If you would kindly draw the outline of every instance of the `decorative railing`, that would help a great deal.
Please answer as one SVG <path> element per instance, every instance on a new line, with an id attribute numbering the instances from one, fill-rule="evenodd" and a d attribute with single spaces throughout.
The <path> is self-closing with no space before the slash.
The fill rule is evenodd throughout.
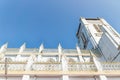
<path id="1" fill-rule="evenodd" d="M 103 70 L 120 70 L 120 63 L 101 63 Z"/>
<path id="2" fill-rule="evenodd" d="M 61 64 L 59 63 L 38 63 L 40 64 L 36 63 L 38 64 L 33 64 L 32 66 L 32 70 L 39 71 L 58 71 L 62 70 Z"/>
<path id="3" fill-rule="evenodd" d="M 44 62 L 35 62 L 31 67 L 31 71 L 62 71 L 63 69 L 62 68 L 62 64 L 58 62 L 51 63 L 49 62 L 50 63 Z M 73 62 L 75 63 L 68 63 L 68 68 L 67 66 L 68 70 L 69 71 L 97 71 L 96 67 L 94 63 L 84 63 L 76 62 L 78 63 Z M 0 62 L 0 71 L 3 70 L 7 69 L 9 71 L 25 71 L 25 68 L 27 64 L 27 62 L 9 62 L 5 64 L 5 62 Z M 120 70 L 120 63 L 101 63 L 103 70 L 104 71 L 111 71 Z M 6 65 L 6 69 L 5 67 Z"/>
<path id="4" fill-rule="evenodd" d="M 15 63 L 12 62 L 10 63 L 5 63 L 7 64 L 3 63 L 0 63 L 0 70 L 5 70 L 5 66 L 7 70 L 12 71 L 23 71 L 25 68 L 26 63 L 14 62 Z"/>
<path id="5" fill-rule="evenodd" d="M 59 63 L 34 63 L 31 68 L 32 71 L 58 71 L 62 70 L 61 64 Z M 6 66 L 8 71 L 24 71 L 25 69 L 26 63 L 22 63 L 21 61 L 21 63 L 19 62 L 17 63 L 7 63 Z M 1 63 L 3 64 L 0 64 L 0 70 L 5 70 L 5 63 Z"/>
<path id="6" fill-rule="evenodd" d="M 68 66 L 68 70 L 71 71 L 96 71 L 97 70 L 94 64 L 95 63 L 69 63 Z"/>
<path id="7" fill-rule="evenodd" d="M 34 71 L 58 71 L 62 70 L 62 65 L 61 64 L 57 62 L 53 63 L 41 62 L 37 62 L 33 63 L 33 65 L 31 66 L 31 70 Z M 27 64 L 27 62 L 10 62 L 6 63 L 4 62 L 0 62 L 0 70 L 5 70 L 5 65 L 6 67 L 6 69 L 10 71 L 24 71 Z"/>
<path id="8" fill-rule="evenodd" d="M 5 64 L 0 64 L 0 70 L 5 70 Z"/>
<path id="9" fill-rule="evenodd" d="M 25 64 L 8 64 L 7 66 L 7 70 L 12 71 L 24 71 L 25 69 Z"/>

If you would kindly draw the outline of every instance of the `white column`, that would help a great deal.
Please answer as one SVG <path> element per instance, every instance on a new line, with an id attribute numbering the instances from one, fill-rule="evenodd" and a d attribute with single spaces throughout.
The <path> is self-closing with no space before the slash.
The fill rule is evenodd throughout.
<path id="1" fill-rule="evenodd" d="M 37 60 L 39 63 L 42 59 L 42 58 L 41 54 L 44 48 L 44 45 L 42 43 L 39 48 L 39 53 L 41 53 L 37 56 Z"/>
<path id="2" fill-rule="evenodd" d="M 93 61 L 98 71 L 103 71 L 101 63 L 94 57 L 93 56 Z M 104 75 L 99 75 L 100 80 L 107 80 L 107 77 Z"/>
<path id="3" fill-rule="evenodd" d="M 66 57 L 63 55 L 62 54 L 62 47 L 59 43 L 58 47 L 59 59 L 59 63 L 61 59 L 62 63 L 62 66 L 63 72 L 66 71 L 68 71 L 68 63 Z M 62 80 L 69 80 L 69 76 L 67 75 L 62 75 Z M 62 56 L 62 58 L 60 57 Z"/>
<path id="4" fill-rule="evenodd" d="M 59 57 L 59 61 L 58 59 L 59 63 L 61 60 L 62 48 L 62 47 L 59 43 L 58 47 L 58 51 L 59 55 L 58 54 Z"/>
<path id="5" fill-rule="evenodd" d="M 41 53 L 44 48 L 44 45 L 42 43 L 39 48 L 39 53 Z"/>
<path id="6" fill-rule="evenodd" d="M 35 55 L 31 55 L 28 59 L 28 61 L 26 65 L 25 70 L 27 71 L 31 70 L 31 67 L 34 62 L 35 57 L 33 56 Z"/>
<path id="7" fill-rule="evenodd" d="M 62 53 L 62 47 L 60 43 L 59 42 L 58 49 L 58 53 Z"/>
<path id="8" fill-rule="evenodd" d="M 28 61 L 25 68 L 25 71 L 30 71 L 31 69 L 31 67 L 34 62 L 34 55 L 31 55 L 28 59 Z M 22 80 L 30 80 L 30 75 L 23 75 Z"/>
<path id="9" fill-rule="evenodd" d="M 68 63 L 66 58 L 63 54 L 62 59 L 62 67 L 63 71 L 68 71 Z M 62 74 L 62 80 L 69 80 L 69 76 L 64 74 L 63 76 Z"/>
<path id="10" fill-rule="evenodd" d="M 82 54 L 79 47 L 78 48 L 78 44 L 76 47 L 78 54 Z M 82 56 L 81 55 L 79 56 L 80 62 L 84 62 L 84 60 Z"/>
<path id="11" fill-rule="evenodd" d="M 62 67 L 63 71 L 68 71 L 68 64 L 66 59 L 65 56 L 62 56 Z"/>
<path id="12" fill-rule="evenodd" d="M 101 63 L 94 57 L 93 56 L 93 61 L 98 71 L 102 71 L 103 70 L 102 67 Z"/>

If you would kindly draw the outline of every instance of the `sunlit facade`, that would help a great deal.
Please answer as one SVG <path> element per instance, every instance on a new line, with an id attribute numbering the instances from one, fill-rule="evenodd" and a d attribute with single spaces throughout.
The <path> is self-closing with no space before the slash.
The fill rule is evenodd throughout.
<path id="1" fill-rule="evenodd" d="M 65 49 L 59 44 L 57 48 L 55 49 L 46 49 L 42 43 L 39 48 L 26 48 L 26 44 L 24 44 L 19 48 L 7 48 L 7 43 L 1 46 L 0 51 L 0 80 L 119 80 L 120 78 L 120 64 L 119 59 L 116 59 L 120 56 L 117 56 L 115 60 L 112 61 L 111 59 L 109 62 L 109 58 L 106 58 L 106 56 L 104 52 L 104 48 L 103 50 L 101 49 L 102 45 L 101 46 L 102 42 L 104 42 L 102 38 L 104 38 L 104 32 L 97 33 L 93 30 L 94 28 L 89 28 L 92 31 L 88 31 L 89 24 L 90 26 L 92 25 L 91 22 L 95 24 L 100 22 L 95 20 L 101 20 L 99 19 L 89 19 L 81 18 L 80 23 L 81 21 L 77 34 L 78 42 L 79 42 L 77 46 L 76 44 L 76 49 Z M 115 40 L 111 40 L 113 45 L 114 41 L 117 40 L 115 43 L 117 43 L 118 45 L 115 44 L 116 50 L 118 50 L 118 52 L 120 51 L 119 38 L 120 38 L 118 33 L 116 32 L 114 33 L 117 38 L 114 37 Z M 91 39 L 90 33 L 91 34 L 93 34 L 95 32 L 95 36 L 96 35 L 101 37 L 96 37 L 96 36 Z M 106 50 L 106 54 L 110 54 L 112 55 L 112 52 L 108 53 Z M 91 20 L 90 23 L 88 23 L 88 20 Z M 110 39 L 105 36 L 105 39 Z M 97 43 L 92 43 L 94 42 L 91 40 L 93 40 Z M 99 27 L 95 28 L 95 29 L 99 29 L 97 28 Z M 114 47 L 110 49 L 112 49 L 115 47 L 112 45 Z M 104 45 L 106 45 L 106 44 L 102 44 Z M 81 26 L 82 24 L 82 28 Z M 117 51 L 116 52 L 117 55 Z"/>
<path id="2" fill-rule="evenodd" d="M 94 50 L 94 49 L 98 50 L 103 58 L 102 60 L 104 61 L 111 62 L 120 62 L 120 37 L 119 33 L 118 33 L 113 29 L 111 25 L 106 22 L 103 18 L 80 18 L 80 22 L 78 32 L 77 30 L 78 45 L 79 45 L 81 49 Z"/>

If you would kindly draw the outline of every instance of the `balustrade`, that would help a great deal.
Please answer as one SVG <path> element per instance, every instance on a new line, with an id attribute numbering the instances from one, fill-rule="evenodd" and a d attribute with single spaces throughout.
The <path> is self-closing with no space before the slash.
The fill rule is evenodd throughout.
<path id="1" fill-rule="evenodd" d="M 120 70 L 120 63 L 101 63 L 101 64 L 103 68 L 103 70 Z"/>
<path id="2" fill-rule="evenodd" d="M 9 64 L 7 65 L 8 67 L 7 66 L 8 70 L 13 71 L 24 71 L 25 65 L 26 64 Z"/>
<path id="3" fill-rule="evenodd" d="M 4 64 L 0 64 L 0 70 L 5 70 L 5 65 Z"/>
<path id="4" fill-rule="evenodd" d="M 31 70 L 34 71 L 62 71 L 62 64 L 60 63 L 35 63 L 31 66 Z M 97 71 L 96 67 L 95 67 L 94 63 L 68 63 L 68 71 Z M 7 70 L 12 71 L 24 71 L 25 70 L 26 62 L 9 62 L 11 63 L 7 63 Z M 120 63 L 101 63 L 103 70 L 103 71 L 106 70 L 114 71 L 115 70 L 120 70 Z M 5 70 L 5 63 L 4 62 L 0 62 L 0 70 Z"/>
<path id="5" fill-rule="evenodd" d="M 44 63 L 46 64 L 43 63 L 41 64 L 33 64 L 32 66 L 32 70 L 39 71 L 60 71 L 61 69 L 61 64 L 54 63 L 56 64 L 52 63 Z"/>
<path id="6" fill-rule="evenodd" d="M 74 63 L 69 63 L 68 66 L 68 70 L 71 71 L 92 71 L 90 70 L 95 71 L 96 71 L 96 68 L 94 64 L 92 63 L 76 63 L 72 64 Z"/>

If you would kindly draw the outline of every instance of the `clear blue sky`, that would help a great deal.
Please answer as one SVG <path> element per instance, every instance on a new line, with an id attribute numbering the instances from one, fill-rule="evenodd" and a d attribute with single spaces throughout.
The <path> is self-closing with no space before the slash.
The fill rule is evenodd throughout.
<path id="1" fill-rule="evenodd" d="M 62 47 L 65 48 L 75 48 L 75 46 L 77 42 L 76 36 L 76 32 L 78 28 L 79 20 L 80 17 L 100 17 L 105 18 L 120 34 L 120 0 L 0 0 L 0 46 L 4 44 L 6 42 L 8 42 L 8 47 L 19 47 L 25 42 L 28 48 L 38 48 L 41 43 L 44 43 L 44 46 L 47 48 L 57 48 L 58 44 L 61 43 Z"/>

